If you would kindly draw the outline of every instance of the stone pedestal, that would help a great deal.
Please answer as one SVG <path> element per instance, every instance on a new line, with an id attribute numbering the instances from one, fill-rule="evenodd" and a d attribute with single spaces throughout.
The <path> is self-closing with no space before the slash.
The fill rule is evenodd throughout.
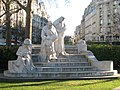
<path id="1" fill-rule="evenodd" d="M 78 47 L 78 53 L 85 52 L 87 52 L 87 45 L 80 45 L 76 46 Z"/>
<path id="2" fill-rule="evenodd" d="M 86 53 L 82 54 L 78 54 L 77 51 L 77 47 L 73 46 L 64 46 L 67 48 L 65 49 L 67 53 L 74 52 L 74 54 L 65 55 L 62 57 L 58 57 L 60 58 L 53 60 L 48 61 L 50 62 L 39 62 L 39 54 L 37 54 L 38 49 L 41 49 L 39 48 L 33 48 L 35 49 L 33 50 L 36 54 L 33 53 L 32 56 L 32 60 L 35 67 L 31 72 L 26 73 L 22 72 L 23 73 L 18 73 L 12 72 L 11 67 L 11 65 L 10 65 L 8 70 L 4 72 L 4 76 L 10 77 L 25 78 L 48 79 L 73 79 L 88 78 L 99 77 L 108 76 L 112 76 L 117 74 L 117 70 L 113 70 L 113 62 L 111 61 L 107 62 L 109 61 L 102 62 L 97 60 L 93 54 L 92 52 L 88 51 Z M 9 65 L 11 62 L 10 60 Z M 35 50 L 36 49 L 36 52 Z"/>
<path id="3" fill-rule="evenodd" d="M 77 43 L 78 53 L 87 52 L 87 45 L 85 41 L 83 40 L 79 40 L 78 45 Z"/>

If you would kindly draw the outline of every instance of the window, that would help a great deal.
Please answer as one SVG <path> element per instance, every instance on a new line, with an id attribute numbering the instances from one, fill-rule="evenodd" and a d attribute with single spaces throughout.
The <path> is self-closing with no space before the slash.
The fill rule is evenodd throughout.
<path id="1" fill-rule="evenodd" d="M 107 32 L 110 33 L 111 33 L 111 28 L 109 26 Z"/>
<path id="2" fill-rule="evenodd" d="M 115 7 L 114 12 L 115 13 L 117 13 L 117 9 Z"/>
<path id="3" fill-rule="evenodd" d="M 103 19 L 100 19 L 100 24 L 103 25 L 104 21 Z"/>
<path id="4" fill-rule="evenodd" d="M 111 19 L 109 17 L 108 20 L 108 26 L 111 22 Z"/>
<path id="5" fill-rule="evenodd" d="M 100 11 L 100 16 L 103 16 L 104 15 L 104 11 Z"/>
<path id="6" fill-rule="evenodd" d="M 103 9 L 104 5 L 105 4 L 100 4 L 100 9 Z"/>
<path id="7" fill-rule="evenodd" d="M 115 6 L 116 4 L 117 6 L 117 1 L 116 0 L 113 2 Z"/>
<path id="8" fill-rule="evenodd" d="M 103 27 L 100 27 L 100 32 L 103 33 L 104 31 Z"/>

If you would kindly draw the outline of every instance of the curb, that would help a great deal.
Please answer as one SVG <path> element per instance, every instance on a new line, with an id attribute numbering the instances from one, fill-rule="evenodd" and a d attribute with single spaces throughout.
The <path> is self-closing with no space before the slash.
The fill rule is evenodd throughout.
<path id="1" fill-rule="evenodd" d="M 21 78 L 18 78 L 16 77 L 16 78 L 15 77 L 7 77 L 3 75 L 3 73 L 0 73 L 0 81 L 15 81 L 15 80 L 18 80 L 18 81 L 39 81 L 39 80 L 91 80 L 91 79 L 117 79 L 117 78 L 120 78 L 120 74 L 117 75 L 114 75 L 114 76 L 102 76 L 102 77 L 79 77 L 79 78 L 58 78 L 58 79 L 55 79 L 55 78 L 28 78 L 28 77 L 25 78 L 25 77 L 24 78 L 21 77 Z M 120 89 L 117 89 L 117 90 L 120 90 Z M 120 87 L 119 88 L 120 88 Z M 115 89 L 116 90 L 116 89 Z"/>

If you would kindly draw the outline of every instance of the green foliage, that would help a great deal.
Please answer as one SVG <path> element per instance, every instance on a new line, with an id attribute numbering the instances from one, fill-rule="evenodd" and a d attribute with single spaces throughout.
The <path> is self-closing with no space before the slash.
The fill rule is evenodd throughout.
<path id="1" fill-rule="evenodd" d="M 67 45 L 72 45 L 73 44 L 71 38 L 69 37 L 70 38 L 65 37 L 64 40 L 64 44 Z"/>
<path id="2" fill-rule="evenodd" d="M 90 41 L 85 42 L 87 43 L 87 45 L 97 44 L 101 44 L 104 45 L 102 44 L 106 45 L 110 45 L 112 43 L 108 42 L 98 42 Z"/>
<path id="3" fill-rule="evenodd" d="M 72 42 L 68 41 L 64 42 L 65 45 L 72 45 Z"/>
<path id="4" fill-rule="evenodd" d="M 16 53 L 16 52 L 18 48 L 17 46 L 12 46 L 14 47 L 8 46 L 0 46 L 0 69 L 4 69 L 2 70 L 7 69 L 8 65 L 8 61 L 11 60 L 15 60 L 17 58 Z"/>
<path id="5" fill-rule="evenodd" d="M 98 60 L 103 61 L 104 60 L 108 61 L 106 60 L 111 61 L 113 61 L 114 65 L 114 69 L 118 69 L 119 71 L 120 67 L 120 46 L 105 45 L 101 44 L 103 45 L 99 44 L 95 44 L 93 45 L 88 45 L 88 50 L 92 51 Z"/>

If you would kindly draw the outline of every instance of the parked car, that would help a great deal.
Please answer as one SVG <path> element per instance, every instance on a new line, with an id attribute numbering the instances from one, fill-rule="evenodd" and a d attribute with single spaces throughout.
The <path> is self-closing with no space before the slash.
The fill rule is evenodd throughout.
<path id="1" fill-rule="evenodd" d="M 6 46 L 6 43 L 4 42 L 0 42 L 0 46 Z M 16 44 L 12 43 L 10 44 L 13 46 Z"/>
<path id="2" fill-rule="evenodd" d="M 5 46 L 7 44 L 4 42 L 0 42 L 0 46 Z"/>

